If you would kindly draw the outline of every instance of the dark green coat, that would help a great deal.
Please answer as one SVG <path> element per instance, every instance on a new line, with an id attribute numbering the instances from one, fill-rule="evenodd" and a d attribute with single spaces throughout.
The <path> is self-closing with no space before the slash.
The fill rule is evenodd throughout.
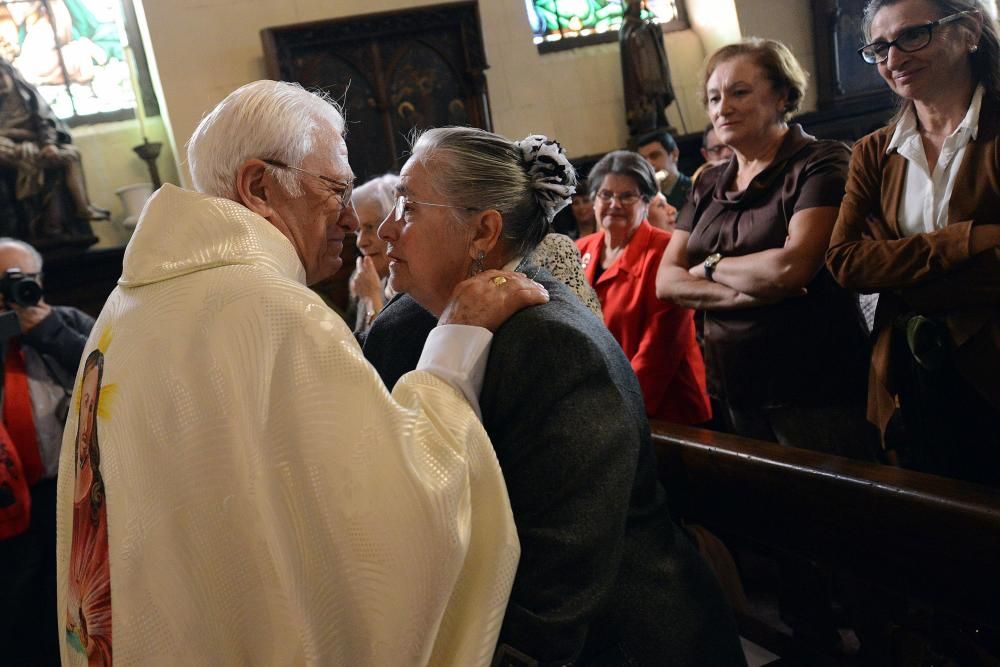
<path id="1" fill-rule="evenodd" d="M 542 664 L 735 665 L 745 664 L 735 628 L 714 577 L 669 515 L 663 488 L 658 484 L 641 389 L 623 352 L 605 327 L 570 290 L 542 270 L 534 278 L 548 289 L 551 302 L 519 311 L 496 332 L 492 343 L 480 401 L 484 423 L 503 471 L 523 551 L 500 636 L 498 652 L 509 646 Z M 428 332 L 437 324 L 435 318 L 404 294 L 391 302 L 376 319 L 363 344 L 364 352 L 390 389 L 403 373 L 415 368 Z"/>

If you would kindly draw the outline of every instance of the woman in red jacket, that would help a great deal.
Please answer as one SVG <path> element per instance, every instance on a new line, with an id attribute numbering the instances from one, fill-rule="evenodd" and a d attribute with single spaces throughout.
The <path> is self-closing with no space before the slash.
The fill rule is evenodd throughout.
<path id="1" fill-rule="evenodd" d="M 626 151 L 615 151 L 603 157 L 591 170 L 588 180 L 600 231 L 577 240 L 585 274 L 597 293 L 603 309 L 605 323 L 628 357 L 641 385 L 647 414 L 650 418 L 685 424 L 702 424 L 711 418 L 711 410 L 705 382 L 705 366 L 696 341 L 692 310 L 657 300 L 655 280 L 660 261 L 671 233 L 652 227 L 646 219 L 649 203 L 658 191 L 653 170 L 640 154 Z"/>

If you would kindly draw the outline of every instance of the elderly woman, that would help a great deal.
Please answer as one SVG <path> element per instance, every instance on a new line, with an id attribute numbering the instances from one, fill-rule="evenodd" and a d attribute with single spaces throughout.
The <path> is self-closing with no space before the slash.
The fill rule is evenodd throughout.
<path id="1" fill-rule="evenodd" d="M 605 327 L 562 282 L 524 259 L 545 235 L 554 213 L 568 201 L 576 177 L 557 143 L 536 136 L 514 143 L 496 135 L 470 128 L 439 128 L 421 134 L 403 171 L 396 208 L 379 229 L 388 242 L 391 287 L 405 293 L 388 304 L 365 337 L 363 350 L 389 386 L 416 365 L 422 343 L 456 284 L 470 274 L 493 267 L 517 267 L 547 288 L 551 300 L 543 307 L 527 309 L 496 331 L 486 369 L 480 403 L 484 425 L 491 438 L 505 478 L 523 552 L 497 647 L 498 664 L 731 665 L 744 663 L 734 629 L 713 576 L 670 518 L 657 477 L 640 390 L 626 358 Z M 497 279 L 498 291 L 510 287 Z"/>
<path id="2" fill-rule="evenodd" d="M 382 220 L 388 215 L 394 204 L 394 192 L 400 178 L 393 174 L 385 174 L 368 181 L 354 190 L 352 200 L 359 222 L 357 234 L 357 247 L 361 254 L 357 259 L 356 268 L 349 281 L 352 305 L 356 312 L 354 331 L 364 331 L 369 328 L 373 319 L 382 309 L 386 300 L 394 295 L 388 285 L 389 261 L 386 255 L 386 243 L 378 237 L 377 229 Z"/>
<path id="3" fill-rule="evenodd" d="M 357 259 L 357 267 L 350 280 L 351 295 L 355 299 L 356 315 L 355 333 L 360 334 L 368 330 L 373 320 L 395 293 L 388 283 L 389 261 L 386 251 L 386 242 L 376 234 L 380 223 L 389 216 L 395 204 L 395 191 L 399 182 L 399 176 L 387 174 L 369 181 L 355 190 L 352 198 L 359 221 L 357 246 L 363 255 Z M 549 233 L 533 249 L 529 260 L 531 264 L 546 268 L 550 273 L 568 286 L 598 318 L 602 317 L 600 302 L 580 270 L 580 254 L 571 239 L 561 233 Z"/>
<path id="4" fill-rule="evenodd" d="M 785 45 L 769 40 L 752 39 L 720 48 L 708 58 L 704 78 L 704 99 L 719 140 L 733 149 L 736 158 L 705 169 L 682 210 L 657 276 L 657 294 L 669 303 L 705 310 L 704 339 L 709 388 L 731 430 L 744 436 L 833 453 L 868 457 L 874 445 L 874 434 L 864 419 L 864 376 L 868 349 L 853 296 L 835 284 L 822 264 L 844 189 L 849 152 L 842 143 L 817 140 L 786 120 L 797 109 L 805 91 L 805 75 Z"/>
<path id="5" fill-rule="evenodd" d="M 863 26 L 868 43 L 859 54 L 876 68 L 903 105 L 891 124 L 862 139 L 854 149 L 845 196 L 827 256 L 827 264 L 840 284 L 862 292 L 879 292 L 869 390 L 868 417 L 884 430 L 897 410 L 903 427 L 899 451 L 903 465 L 996 485 L 1000 483 L 1000 193 L 1000 45 L 997 28 L 978 0 L 874 0 L 865 7 Z"/>
<path id="6" fill-rule="evenodd" d="M 578 240 L 585 273 L 600 298 L 606 325 L 622 347 L 642 387 L 647 415 L 651 418 L 684 424 L 702 424 L 711 418 L 711 409 L 705 385 L 705 367 L 695 334 L 693 310 L 657 300 L 655 280 L 660 260 L 671 236 L 668 232 L 653 227 L 646 219 L 649 205 L 659 193 L 653 169 L 641 155 L 626 151 L 615 151 L 604 156 L 590 171 L 591 194 L 601 231 Z"/>

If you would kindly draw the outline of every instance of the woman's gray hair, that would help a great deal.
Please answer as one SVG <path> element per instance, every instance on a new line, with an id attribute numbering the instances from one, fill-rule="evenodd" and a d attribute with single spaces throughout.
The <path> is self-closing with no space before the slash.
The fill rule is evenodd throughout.
<path id="1" fill-rule="evenodd" d="M 237 170 L 242 163 L 251 158 L 278 160 L 289 166 L 298 166 L 309 155 L 321 133 L 329 131 L 330 127 L 343 135 L 344 119 L 335 102 L 323 93 L 306 91 L 300 84 L 261 80 L 243 86 L 230 94 L 199 123 L 187 145 L 187 158 L 195 189 L 206 194 L 235 199 Z M 276 178 L 291 196 L 299 196 L 301 191 L 296 175 L 289 170 L 268 166 Z"/>
<path id="2" fill-rule="evenodd" d="M 387 217 L 395 204 L 396 188 L 400 180 L 399 175 L 388 173 L 369 180 L 355 189 L 352 196 L 354 202 L 369 200 L 374 202 L 379 208 L 383 217 Z"/>
<path id="3" fill-rule="evenodd" d="M 976 82 L 983 85 L 987 94 L 1000 99 L 1000 40 L 997 25 L 980 0 L 926 0 L 939 12 L 940 18 L 964 11 L 975 10 L 979 12 L 982 19 L 982 31 L 977 50 L 969 55 L 973 78 Z M 865 7 L 863 15 L 862 28 L 865 43 L 871 43 L 871 26 L 877 13 L 883 8 L 907 0 L 870 0 Z M 974 19 L 966 16 L 955 23 L 970 28 Z M 909 105 L 904 102 L 903 111 Z"/>
<path id="4" fill-rule="evenodd" d="M 552 216 L 569 200 L 576 182 L 575 172 L 556 143 L 540 137 L 531 137 L 520 142 L 512 142 L 503 137 L 477 128 L 461 127 L 432 128 L 420 134 L 413 143 L 413 158 L 422 162 L 433 161 L 434 168 L 429 171 L 435 187 L 449 204 L 475 210 L 495 209 L 500 213 L 503 223 L 502 238 L 506 247 L 516 256 L 527 255 L 548 233 Z M 549 154 L 538 157 L 538 148 Z M 540 163 L 545 163 L 545 173 L 541 173 Z M 534 157 L 527 156 L 533 150 Z"/>
<path id="5" fill-rule="evenodd" d="M 587 177 L 590 185 L 590 193 L 592 200 L 601 188 L 602 182 L 607 175 L 612 174 L 630 177 L 635 181 L 639 189 L 639 194 L 647 204 L 659 191 L 654 170 L 647 160 L 637 153 L 624 150 L 616 150 L 605 155 L 593 166 Z"/>

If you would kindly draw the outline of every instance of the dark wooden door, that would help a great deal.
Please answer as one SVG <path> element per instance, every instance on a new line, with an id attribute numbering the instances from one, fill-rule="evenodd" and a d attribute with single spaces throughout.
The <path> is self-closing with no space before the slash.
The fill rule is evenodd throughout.
<path id="1" fill-rule="evenodd" d="M 894 112 L 895 99 L 875 67 L 864 62 L 856 51 L 864 44 L 862 29 L 862 16 L 867 0 L 812 0 L 818 100 L 818 109 L 797 119 L 810 132 L 822 138 L 832 138 L 853 141 L 883 125 Z"/>
<path id="2" fill-rule="evenodd" d="M 299 82 L 308 88 L 321 89 L 343 104 L 347 126 L 346 138 L 351 164 L 360 182 L 388 171 L 398 172 L 405 159 L 412 130 L 447 125 L 466 125 L 492 129 L 485 76 L 486 62 L 476 2 L 458 3 L 263 29 L 262 37 L 269 78 Z"/>

